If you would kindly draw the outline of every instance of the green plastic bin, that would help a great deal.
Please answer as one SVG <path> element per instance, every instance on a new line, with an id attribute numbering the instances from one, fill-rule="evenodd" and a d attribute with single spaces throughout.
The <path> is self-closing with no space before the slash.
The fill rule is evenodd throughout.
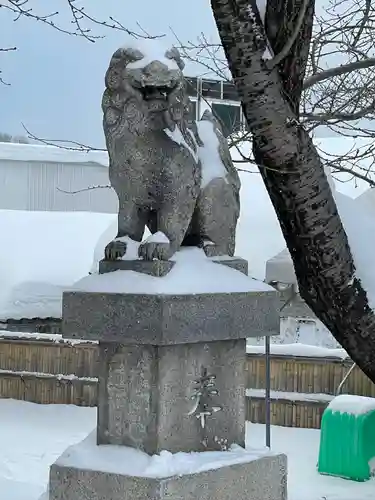
<path id="1" fill-rule="evenodd" d="M 340 477 L 357 481 L 366 481 L 372 476 L 375 463 L 375 437 L 375 398 L 346 395 L 339 395 L 332 401 L 324 412 L 321 423 L 320 445 L 318 465 L 318 473 Z"/>

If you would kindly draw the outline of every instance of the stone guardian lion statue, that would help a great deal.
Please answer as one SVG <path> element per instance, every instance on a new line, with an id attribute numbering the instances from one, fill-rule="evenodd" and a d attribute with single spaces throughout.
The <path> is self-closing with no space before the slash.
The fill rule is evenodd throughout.
<path id="1" fill-rule="evenodd" d="M 183 75 L 184 64 L 177 49 L 173 48 L 166 50 L 154 40 L 146 40 L 139 44 L 118 49 L 112 56 L 105 78 L 106 87 L 102 102 L 104 131 L 109 158 L 109 175 L 111 184 L 118 196 L 119 204 L 117 238 L 109 243 L 105 250 L 105 260 L 117 260 L 126 254 L 126 238 L 141 242 L 146 225 L 153 234 L 139 245 L 139 257 L 148 260 L 159 259 L 168 261 L 181 246 L 197 246 L 203 248 L 208 256 L 233 255 L 235 247 L 235 233 L 240 210 L 239 190 L 240 182 L 238 174 L 232 162 L 228 146 L 219 123 L 209 112 L 205 112 L 200 121 L 196 122 L 189 119 L 190 104 Z"/>

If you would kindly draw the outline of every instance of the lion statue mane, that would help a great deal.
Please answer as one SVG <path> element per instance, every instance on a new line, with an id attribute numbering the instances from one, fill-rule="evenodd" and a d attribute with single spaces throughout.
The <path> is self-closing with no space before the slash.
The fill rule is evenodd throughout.
<path id="1" fill-rule="evenodd" d="M 240 182 L 238 174 L 232 162 L 228 146 L 218 121 L 207 110 L 198 122 L 191 119 L 190 102 L 183 73 L 184 64 L 177 48 L 165 49 L 154 40 L 144 40 L 142 44 L 120 48 L 112 55 L 105 79 L 105 89 L 102 102 L 104 131 L 109 158 L 109 174 L 111 185 L 117 194 L 119 202 L 117 238 L 109 243 L 105 250 L 105 259 L 114 260 L 124 257 L 127 248 L 126 239 L 142 242 L 145 226 L 153 234 L 139 245 L 139 257 L 148 260 L 158 259 L 167 261 L 182 246 L 195 246 L 203 248 L 208 256 L 233 255 L 235 247 L 235 233 L 240 210 L 239 190 Z"/>

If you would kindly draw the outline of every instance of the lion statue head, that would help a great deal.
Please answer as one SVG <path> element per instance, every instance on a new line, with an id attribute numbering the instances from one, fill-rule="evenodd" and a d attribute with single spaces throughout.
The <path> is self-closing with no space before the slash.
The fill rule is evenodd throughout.
<path id="1" fill-rule="evenodd" d="M 173 129 L 176 123 L 180 123 L 189 114 L 190 102 L 187 96 L 183 74 L 184 63 L 178 50 L 174 47 L 167 49 L 158 41 L 146 39 L 141 41 L 137 40 L 134 45 L 129 45 L 116 50 L 111 59 L 105 78 L 106 89 L 103 96 L 103 108 L 105 124 L 111 128 L 120 126 L 125 107 L 128 123 L 130 114 L 139 114 L 129 122 L 154 129 L 167 127 Z"/>

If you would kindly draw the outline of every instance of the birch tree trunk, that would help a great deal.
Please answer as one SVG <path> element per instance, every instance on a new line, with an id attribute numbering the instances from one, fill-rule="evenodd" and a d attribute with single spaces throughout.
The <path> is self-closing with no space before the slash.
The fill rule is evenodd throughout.
<path id="1" fill-rule="evenodd" d="M 375 315 L 369 306 L 366 293 L 355 275 L 355 267 L 348 241 L 322 163 L 310 137 L 298 121 L 298 108 L 310 42 L 315 0 L 268 0 L 266 24 L 268 38 L 275 55 L 283 51 L 291 35 L 295 41 L 287 55 L 280 60 L 275 68 L 271 61 L 263 59 L 266 41 L 254 0 L 211 0 L 212 8 L 231 72 L 242 102 L 243 110 L 253 137 L 253 148 L 254 156 L 273 205 L 294 264 L 301 296 L 368 377 L 375 383 Z M 303 23 L 298 26 L 298 35 L 292 32 L 302 8 L 304 13 Z"/>

